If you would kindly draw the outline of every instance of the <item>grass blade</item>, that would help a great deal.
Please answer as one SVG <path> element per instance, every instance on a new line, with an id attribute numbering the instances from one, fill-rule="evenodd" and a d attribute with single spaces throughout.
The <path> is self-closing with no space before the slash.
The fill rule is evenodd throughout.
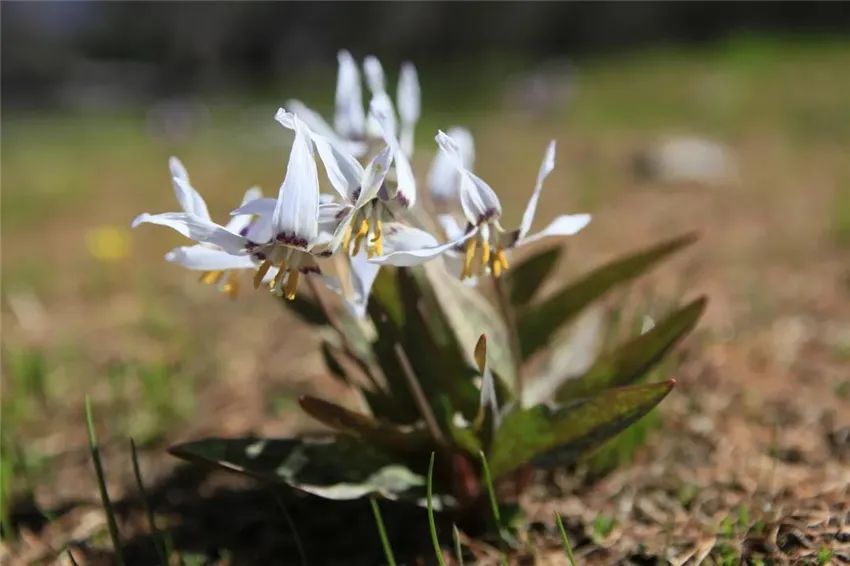
<path id="1" fill-rule="evenodd" d="M 432 452 L 430 458 L 427 480 L 427 508 L 430 534 L 435 553 L 439 566 L 445 566 L 445 563 L 440 544 L 438 538 L 434 515 L 432 499 L 433 467 L 436 453 Z"/>
<path id="2" fill-rule="evenodd" d="M 108 492 L 103 468 L 100 456 L 99 449 L 94 426 L 91 408 L 90 398 L 86 395 L 85 402 L 85 413 L 88 432 L 90 450 L 97 478 L 102 503 L 107 516 L 107 522 L 111 540 L 115 551 L 116 564 L 119 566 L 124 566 L 125 562 L 123 558 L 121 546 L 120 535 L 115 517 L 114 510 Z"/>
<path id="3" fill-rule="evenodd" d="M 564 548 L 567 558 L 571 566 L 576 566 L 576 563 L 571 545 L 568 538 L 566 531 L 561 518 L 560 514 L 556 512 L 555 515 L 555 519 L 560 532 L 561 539 L 563 548 Z"/>
<path id="4" fill-rule="evenodd" d="M 455 549 L 456 559 L 459 566 L 464 566 L 463 556 L 462 549 L 459 532 L 456 524 L 453 524 L 452 530 Z"/>
<path id="5" fill-rule="evenodd" d="M 387 536 L 377 500 L 374 495 L 370 497 L 370 502 L 379 534 L 386 559 L 389 566 L 396 566 L 394 555 L 391 545 Z"/>
<path id="6" fill-rule="evenodd" d="M 134 439 L 130 437 L 131 455 L 134 474 L 138 489 L 141 497 L 148 521 L 150 530 L 155 540 L 155 546 L 161 561 L 164 566 L 168 566 L 169 562 L 168 557 L 170 553 L 167 548 L 164 538 L 161 532 L 157 527 L 153 511 L 149 503 L 147 493 L 144 487 L 138 462 L 138 457 L 136 445 Z"/>
<path id="7" fill-rule="evenodd" d="M 488 463 L 485 455 L 483 451 L 478 451 L 481 458 L 485 484 L 487 488 L 491 509 L 498 528 L 501 530 L 502 526 L 499 508 Z"/>

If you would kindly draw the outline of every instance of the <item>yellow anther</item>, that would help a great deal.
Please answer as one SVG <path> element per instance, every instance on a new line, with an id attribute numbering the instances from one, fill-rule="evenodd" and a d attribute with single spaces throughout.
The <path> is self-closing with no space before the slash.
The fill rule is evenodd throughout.
<path id="1" fill-rule="evenodd" d="M 493 277 L 497 279 L 501 277 L 502 273 L 502 263 L 497 260 L 493 262 L 492 267 L 492 271 Z"/>
<path id="2" fill-rule="evenodd" d="M 300 274 L 297 270 L 291 270 L 286 282 L 284 291 L 284 295 L 287 300 L 291 301 L 295 299 L 298 282 Z"/>
<path id="3" fill-rule="evenodd" d="M 477 240 L 474 237 L 466 242 L 465 249 L 465 256 L 462 274 L 461 273 L 461 279 L 469 278 L 472 274 L 471 269 L 472 263 L 474 259 L 477 247 Z"/>
<path id="4" fill-rule="evenodd" d="M 490 261 L 491 249 L 489 241 L 485 240 L 482 243 L 482 254 L 481 256 L 482 264 L 486 265 Z"/>
<path id="5" fill-rule="evenodd" d="M 352 228 L 350 223 L 346 226 L 343 237 L 342 247 L 346 252 L 350 249 L 350 245 L 352 236 Z"/>
<path id="6" fill-rule="evenodd" d="M 356 255 L 359 253 L 360 247 L 364 238 L 368 235 L 369 227 L 368 219 L 364 218 L 361 222 L 358 231 L 356 235 L 355 234 L 354 249 L 351 255 Z"/>
<path id="7" fill-rule="evenodd" d="M 383 255 L 382 228 L 382 224 L 381 220 L 377 220 L 375 224 L 375 231 L 374 229 L 372 244 L 373 242 L 374 251 L 376 255 Z"/>
<path id="8" fill-rule="evenodd" d="M 285 276 L 287 267 L 285 261 L 281 261 L 278 268 L 278 272 L 269 286 L 271 290 L 279 289 Z"/>
<path id="9" fill-rule="evenodd" d="M 239 289 L 239 282 L 236 273 L 230 272 L 228 275 L 228 279 L 222 288 L 222 291 L 227 294 L 230 299 L 233 300 L 237 298 Z"/>
<path id="10" fill-rule="evenodd" d="M 509 263 L 507 259 L 506 255 L 503 249 L 499 249 L 496 254 L 497 260 L 501 263 L 503 270 L 509 269 Z"/>
<path id="11" fill-rule="evenodd" d="M 206 284 L 211 285 L 217 284 L 221 279 L 224 274 L 224 271 L 217 270 L 215 271 L 206 271 L 202 272 L 199 278 L 199 282 Z"/>
<path id="12" fill-rule="evenodd" d="M 271 261 L 265 260 L 259 267 L 254 276 L 253 281 L 253 285 L 255 289 L 259 288 L 264 278 L 271 267 Z"/>

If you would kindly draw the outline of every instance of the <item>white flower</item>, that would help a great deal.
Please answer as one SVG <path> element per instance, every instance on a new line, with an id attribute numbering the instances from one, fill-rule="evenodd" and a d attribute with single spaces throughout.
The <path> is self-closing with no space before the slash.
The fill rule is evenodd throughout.
<path id="1" fill-rule="evenodd" d="M 400 140 L 402 149 L 407 156 L 411 156 L 414 148 L 414 141 L 415 126 L 419 119 L 421 111 L 421 91 L 417 73 L 415 67 L 412 63 L 406 62 L 402 64 L 397 87 L 397 97 L 396 97 L 401 125 Z"/>
<path id="2" fill-rule="evenodd" d="M 261 262 L 254 278 L 254 286 L 258 287 L 273 268 L 278 268 L 271 285 L 273 292 L 294 300 L 300 273 L 319 272 L 314 256 L 331 254 L 331 235 L 338 221 L 334 216 L 334 205 L 320 205 L 319 185 L 317 167 L 314 157 L 311 131 L 303 121 L 292 115 L 292 123 L 295 135 L 284 180 L 276 200 L 260 198 L 249 200 L 233 212 L 233 216 L 258 215 L 257 219 L 245 229 L 241 229 L 237 232 L 212 222 L 200 197 L 188 183 L 188 177 L 182 174 L 174 174 L 175 187 L 179 188 L 178 198 L 185 212 L 154 215 L 143 214 L 134 221 L 134 227 L 143 221 L 165 225 L 202 244 L 210 244 L 227 253 L 247 261 Z M 239 220 L 231 220 L 231 225 Z"/>
<path id="3" fill-rule="evenodd" d="M 432 163 L 428 173 L 427 182 L 430 194 L 435 201 L 443 203 L 456 200 L 459 195 L 461 176 L 454 164 L 453 160 L 446 152 L 438 151 Z M 467 129 L 455 126 L 448 130 L 448 134 L 456 143 L 464 168 L 471 171 L 474 164 L 475 154 L 473 137 Z"/>
<path id="4" fill-rule="evenodd" d="M 441 221 L 450 239 L 454 241 L 439 247 L 450 247 L 438 253 L 455 251 L 464 254 L 460 278 L 468 278 L 488 270 L 497 279 L 509 266 L 505 251 L 512 248 L 534 242 L 546 237 L 573 235 L 585 227 L 590 221 L 589 214 L 561 215 L 538 233 L 529 235 L 544 181 L 554 168 L 555 142 L 550 142 L 539 171 L 536 184 L 517 230 L 507 232 L 500 224 L 502 209 L 497 195 L 488 184 L 465 167 L 458 145 L 450 136 L 440 131 L 436 137 L 437 143 L 460 175 L 460 201 L 467 224 L 466 230 L 462 231 L 444 216 Z M 404 256 L 407 261 L 413 261 L 418 255 L 409 249 Z M 429 259 L 435 248 L 431 244 L 423 258 Z"/>
<path id="5" fill-rule="evenodd" d="M 229 235 L 244 236 L 252 235 L 259 226 L 253 220 L 251 215 L 234 215 L 226 226 L 220 227 L 212 222 L 205 200 L 191 184 L 187 170 L 176 157 L 171 157 L 169 163 L 174 191 L 182 212 L 155 214 L 142 213 L 131 223 L 134 228 L 143 223 L 159 224 L 171 227 L 186 236 L 204 234 L 203 243 L 175 248 L 166 254 L 165 259 L 191 270 L 202 271 L 200 281 L 210 284 L 221 284 L 221 289 L 233 298 L 237 295 L 239 286 L 238 271 L 256 268 L 256 262 L 248 255 L 236 251 L 239 247 L 236 240 Z M 255 187 L 246 191 L 242 201 L 243 205 L 261 198 L 262 192 Z"/>

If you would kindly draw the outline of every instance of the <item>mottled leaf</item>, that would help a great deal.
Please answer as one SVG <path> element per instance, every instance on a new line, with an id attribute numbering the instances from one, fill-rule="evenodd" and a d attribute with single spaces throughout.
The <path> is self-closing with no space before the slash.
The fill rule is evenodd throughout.
<path id="1" fill-rule="evenodd" d="M 425 479 L 383 452 L 350 437 L 328 437 L 315 439 L 211 438 L 173 446 L 168 451 L 181 458 L 213 465 L 268 481 L 283 483 L 300 490 L 330 499 L 346 500 L 376 493 L 388 498 L 422 502 L 425 494 Z"/>
<path id="2" fill-rule="evenodd" d="M 498 477 L 531 462 L 543 467 L 571 464 L 586 452 L 597 447 L 644 415 L 663 399 L 672 388 L 675 382 L 670 380 L 666 382 L 611 389 L 588 398 L 574 401 L 566 405 L 552 407 L 545 404 L 526 409 L 518 407 L 505 415 L 499 428 L 494 436 L 491 452 L 488 457 L 493 474 Z"/>
<path id="3" fill-rule="evenodd" d="M 299 398 L 299 404 L 306 413 L 328 426 L 341 432 L 355 435 L 376 446 L 397 452 L 414 452 L 418 450 L 425 450 L 429 443 L 430 437 L 422 426 L 399 426 L 359 413 L 344 408 L 338 405 L 308 395 L 304 395 Z"/>
<path id="4" fill-rule="evenodd" d="M 510 301 L 517 307 L 524 307 L 533 299 L 537 291 L 554 269 L 564 249 L 561 245 L 542 250 L 514 266 L 505 274 L 504 281 L 509 293 Z"/>
<path id="5" fill-rule="evenodd" d="M 583 397 L 610 387 L 632 383 L 641 377 L 670 351 L 680 339 L 693 329 L 705 308 L 708 299 L 702 297 L 692 302 L 668 316 L 648 331 L 628 341 L 608 354 L 602 356 L 582 376 L 564 381 L 556 393 L 556 399 L 563 401 Z"/>
<path id="6" fill-rule="evenodd" d="M 555 331 L 585 307 L 615 286 L 635 278 L 672 253 L 694 242 L 697 237 L 693 234 L 688 234 L 656 245 L 613 261 L 592 271 L 535 306 L 522 315 L 519 321 L 519 335 L 523 359 L 527 359 L 547 343 Z"/>

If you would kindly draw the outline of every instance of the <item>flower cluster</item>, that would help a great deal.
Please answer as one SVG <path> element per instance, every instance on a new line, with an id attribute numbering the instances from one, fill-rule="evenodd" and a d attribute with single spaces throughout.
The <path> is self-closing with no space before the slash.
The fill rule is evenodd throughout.
<path id="1" fill-rule="evenodd" d="M 436 133 L 437 152 L 427 176 L 428 198 L 417 201 L 417 185 L 411 162 L 416 124 L 420 116 L 420 87 L 415 67 L 407 62 L 401 66 L 395 103 L 386 90 L 386 79 L 379 60 L 369 55 L 361 65 L 372 100 L 364 107 L 360 69 L 351 54 L 342 50 L 338 56 L 339 65 L 333 125 L 303 103 L 293 100 L 277 111 L 275 120 L 294 135 L 287 168 L 276 198 L 263 197 L 259 188 L 249 189 L 225 225 L 213 221 L 204 200 L 192 184 L 185 168 L 177 158 L 170 159 L 172 183 L 181 211 L 139 215 L 132 224 L 150 223 L 168 226 L 196 243 L 168 252 L 165 259 L 201 273 L 200 279 L 236 296 L 243 271 L 252 272 L 255 289 L 264 284 L 279 296 L 294 300 L 301 276 L 317 276 L 344 295 L 353 312 L 362 315 L 378 270 L 384 265 L 409 267 L 440 258 L 461 278 L 474 281 L 485 274 L 498 279 L 508 268 L 510 250 L 546 237 L 574 235 L 590 222 L 589 214 L 561 215 L 538 233 L 530 233 L 543 185 L 555 165 L 555 141 L 549 143 L 520 226 L 510 231 L 501 225 L 502 206 L 496 193 L 487 182 L 473 172 L 474 144 L 469 131 L 458 127 Z M 345 286 L 322 270 L 325 257 L 348 256 L 350 282 Z M 320 163 L 333 194 L 320 194 Z"/>

